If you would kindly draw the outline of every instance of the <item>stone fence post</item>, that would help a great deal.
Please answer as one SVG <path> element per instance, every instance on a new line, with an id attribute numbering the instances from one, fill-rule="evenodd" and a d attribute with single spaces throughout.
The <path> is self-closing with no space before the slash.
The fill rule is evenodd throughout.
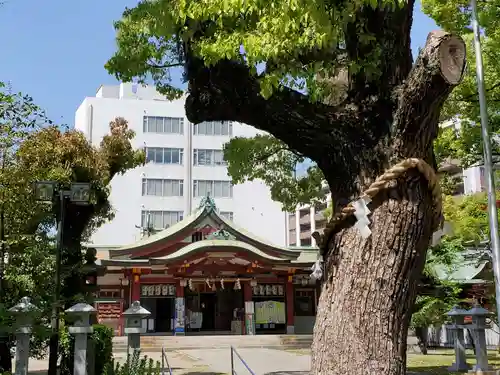
<path id="1" fill-rule="evenodd" d="M 74 319 L 74 325 L 68 328 L 70 333 L 75 336 L 74 355 L 74 375 L 86 375 L 87 371 L 87 335 L 93 332 L 93 328 L 90 324 L 90 315 L 96 312 L 95 308 L 88 304 L 84 303 L 79 303 L 66 310 L 69 317 Z"/>
<path id="2" fill-rule="evenodd" d="M 455 355 L 455 361 L 449 369 L 449 371 L 458 372 L 464 372 L 468 371 L 470 367 L 466 361 L 466 355 L 464 333 L 464 320 L 468 312 L 455 306 L 446 314 L 452 321 L 451 329 L 453 330 L 454 343 Z"/>
<path id="3" fill-rule="evenodd" d="M 31 302 L 30 297 L 23 297 L 20 302 L 9 310 L 15 317 L 16 323 L 16 342 L 15 365 L 15 375 L 27 375 L 28 371 L 30 340 L 32 329 L 32 320 L 33 318 L 31 314 L 36 311 L 36 307 Z"/>
<path id="4" fill-rule="evenodd" d="M 125 321 L 125 333 L 128 337 L 128 348 L 127 352 L 129 355 L 134 353 L 136 350 L 140 350 L 140 335 L 146 332 L 146 328 L 143 328 L 142 323 L 143 319 L 151 315 L 149 311 L 141 306 L 139 301 L 136 301 L 131 304 L 130 308 L 126 310 L 123 314 Z"/>

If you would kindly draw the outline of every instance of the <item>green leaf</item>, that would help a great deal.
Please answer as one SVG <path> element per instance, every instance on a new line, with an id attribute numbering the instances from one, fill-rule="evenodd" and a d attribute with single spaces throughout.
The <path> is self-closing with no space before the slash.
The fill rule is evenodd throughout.
<path id="1" fill-rule="evenodd" d="M 294 211 L 297 204 L 306 204 L 323 201 L 325 196 L 323 186 L 324 176 L 316 166 L 309 167 L 304 176 L 297 176 L 296 171 L 297 165 L 305 161 L 303 157 L 292 152 L 281 142 L 275 138 L 268 135 L 258 135 L 252 138 L 235 137 L 224 146 L 224 157 L 228 164 L 228 172 L 234 183 L 241 183 L 258 179 L 262 180 L 270 187 L 272 199 L 281 202 L 284 206 L 284 210 Z"/>

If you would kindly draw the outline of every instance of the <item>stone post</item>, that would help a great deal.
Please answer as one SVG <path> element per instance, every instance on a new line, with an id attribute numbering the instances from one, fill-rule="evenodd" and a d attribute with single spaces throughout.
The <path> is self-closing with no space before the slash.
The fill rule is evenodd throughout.
<path id="1" fill-rule="evenodd" d="M 143 328 L 142 323 L 143 319 L 151 315 L 149 311 L 141 306 L 139 301 L 136 301 L 131 304 L 130 308 L 126 310 L 123 314 L 125 321 L 125 333 L 128 337 L 128 353 L 133 354 L 136 350 L 140 350 L 140 335 L 146 332 L 146 328 Z"/>
<path id="2" fill-rule="evenodd" d="M 473 339 L 475 344 L 476 352 L 476 364 L 473 369 L 477 372 L 482 371 L 488 371 L 489 369 L 487 353 L 486 336 L 485 330 L 486 328 L 486 317 L 490 315 L 489 311 L 483 308 L 476 304 L 472 309 L 468 311 L 468 315 L 472 315 L 472 323 L 471 328 L 473 335 Z"/>
<path id="3" fill-rule="evenodd" d="M 31 302 L 29 297 L 23 297 L 20 302 L 9 310 L 15 317 L 16 321 L 16 342 L 15 365 L 15 375 L 28 375 L 29 350 L 30 338 L 32 330 L 32 318 L 31 313 L 35 311 L 36 307 Z"/>
<path id="4" fill-rule="evenodd" d="M 452 321 L 451 329 L 453 330 L 454 336 L 455 361 L 449 369 L 449 371 L 458 372 L 465 372 L 469 370 L 469 366 L 466 361 L 466 355 L 464 333 L 464 319 L 468 312 L 455 306 L 446 314 Z"/>
<path id="5" fill-rule="evenodd" d="M 73 326 L 69 327 L 69 333 L 75 336 L 74 353 L 74 375 L 87 375 L 87 335 L 93 332 L 93 328 L 90 323 L 90 315 L 96 312 L 95 308 L 88 304 L 84 303 L 79 303 L 66 310 L 66 313 L 70 319 L 74 320 Z"/>

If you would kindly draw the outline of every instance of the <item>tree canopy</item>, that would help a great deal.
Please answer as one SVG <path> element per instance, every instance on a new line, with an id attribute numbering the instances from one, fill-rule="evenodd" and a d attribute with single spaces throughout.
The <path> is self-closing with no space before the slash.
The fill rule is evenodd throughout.
<path id="1" fill-rule="evenodd" d="M 473 36 L 471 28 L 471 15 L 470 2 L 459 2 L 451 0 L 424 0 L 422 10 L 437 22 L 439 26 L 462 35 L 468 46 L 467 53 L 468 64 L 467 71 L 463 81 L 451 94 L 446 102 L 441 115 L 441 120 L 454 122 L 457 126 L 443 129 L 435 145 L 436 155 L 440 161 L 446 158 L 457 159 L 465 168 L 482 161 L 483 153 L 481 135 L 479 102 L 477 90 L 475 55 L 473 44 Z M 498 4 L 494 2 L 484 2 L 478 1 L 478 8 L 479 12 L 478 20 L 484 36 L 481 41 L 487 104 L 490 129 L 493 136 L 493 155 L 499 161 L 500 151 L 500 51 L 499 47 L 500 39 L 498 29 L 500 22 L 498 15 Z"/>
<path id="2" fill-rule="evenodd" d="M 54 181 L 59 189 L 68 189 L 72 182 L 87 182 L 91 184 L 91 204 L 83 206 L 67 203 L 62 256 L 62 305 L 68 305 L 87 297 L 81 272 L 83 256 L 81 245 L 98 226 L 113 217 L 114 213 L 109 201 L 109 183 L 114 176 L 144 163 L 145 157 L 143 150 L 133 150 L 130 140 L 135 136 L 124 118 L 110 119 L 110 132 L 103 139 L 99 147 L 93 147 L 80 131 L 60 128 L 51 122 L 29 96 L 14 92 L 11 88 L 0 84 L 0 232 L 4 234 L 0 249 L 6 262 L 1 264 L 0 305 L 0 319 L 9 318 L 5 310 L 17 303 L 22 296 L 30 296 L 33 302 L 41 311 L 39 324 L 35 330 L 34 354 L 44 354 L 54 296 L 55 238 L 55 228 L 59 219 L 59 202 L 55 198 L 53 204 L 37 201 L 34 188 L 36 181 Z M 7 370 L 10 365 L 10 357 L 3 353 L 0 365 Z"/>
<path id="3" fill-rule="evenodd" d="M 267 98 L 273 94 L 281 98 L 289 94 L 291 89 L 307 92 L 307 100 L 339 105 L 350 93 L 354 77 L 363 76 L 362 81 L 377 82 L 383 77 L 385 64 L 391 59 L 400 57 L 396 51 L 391 54 L 384 50 L 384 39 L 380 30 L 394 20 L 380 23 L 379 31 L 373 25 L 385 14 L 395 17 L 393 11 L 406 2 L 374 1 L 359 2 L 343 1 L 334 3 L 319 1 L 282 1 L 265 4 L 258 1 L 213 1 L 201 3 L 194 1 L 141 1 L 137 7 L 125 11 L 121 20 L 116 22 L 118 50 L 105 66 L 122 81 L 153 82 L 160 91 L 171 97 L 179 97 L 183 92 L 172 83 L 170 68 L 184 67 L 185 79 L 189 78 L 188 65 L 198 58 L 209 67 L 228 60 L 238 62 L 248 68 L 254 80 L 244 82 L 258 85 L 260 93 Z M 299 145 L 284 141 L 280 134 L 271 131 L 272 135 L 232 139 L 225 147 L 225 157 L 229 164 L 229 172 L 235 183 L 258 178 L 263 179 L 271 188 L 273 199 L 282 202 L 286 210 L 322 197 L 321 181 L 325 176 L 310 148 L 304 152 L 308 144 Z M 475 69 L 473 49 L 468 47 L 467 54 L 469 62 L 466 75 L 462 83 L 447 100 L 441 118 L 447 120 L 460 116 L 463 128 L 459 131 L 449 128 L 442 130 L 435 148 L 438 161 L 450 157 L 460 159 L 466 166 L 476 162 L 482 155 L 480 136 L 478 99 L 476 92 Z M 497 80 L 500 57 L 496 35 L 498 21 L 495 7 L 479 2 L 479 21 L 488 36 L 483 42 L 487 89 L 490 108 L 490 121 L 496 134 L 500 123 L 498 107 L 500 90 Z M 424 0 L 422 10 L 445 29 L 462 35 L 469 46 L 473 43 L 470 28 L 470 10 L 467 2 L 459 5 L 455 0 Z M 295 167 L 309 157 L 313 159 L 313 164 L 302 176 L 297 176 Z M 340 126 L 336 134 L 332 134 L 332 148 L 345 141 Z M 359 138 L 360 149 L 369 146 L 366 139 Z M 299 133 L 304 142 L 309 136 Z"/>

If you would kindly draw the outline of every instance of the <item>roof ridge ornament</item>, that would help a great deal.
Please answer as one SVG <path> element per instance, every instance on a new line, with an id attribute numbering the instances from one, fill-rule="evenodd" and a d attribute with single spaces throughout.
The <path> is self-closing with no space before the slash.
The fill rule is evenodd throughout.
<path id="1" fill-rule="evenodd" d="M 204 208 L 208 211 L 216 211 L 217 209 L 214 199 L 210 197 L 210 192 L 207 192 L 207 195 L 201 199 L 199 206 L 199 209 Z"/>
<path id="2" fill-rule="evenodd" d="M 214 232 L 213 232 L 206 237 L 207 240 L 233 240 L 237 239 L 233 235 L 223 228 L 220 228 L 220 229 Z"/>

